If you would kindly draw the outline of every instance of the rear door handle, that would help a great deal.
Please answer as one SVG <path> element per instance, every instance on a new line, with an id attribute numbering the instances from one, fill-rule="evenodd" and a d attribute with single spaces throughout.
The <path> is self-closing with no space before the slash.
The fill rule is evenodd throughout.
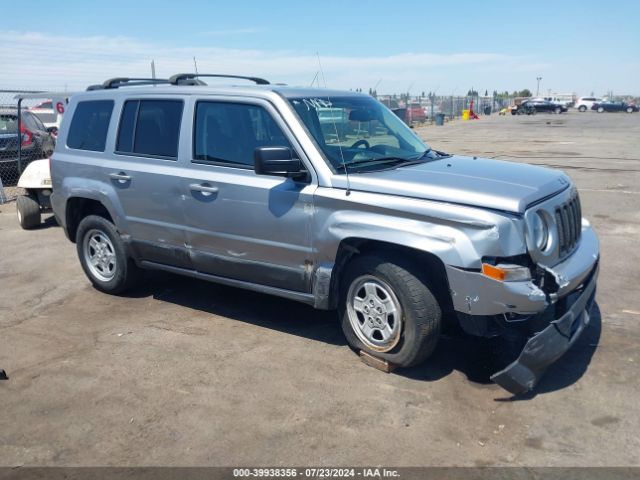
<path id="1" fill-rule="evenodd" d="M 127 182 L 131 180 L 130 176 L 123 172 L 119 172 L 117 173 L 110 173 L 109 176 L 111 179 L 116 180 L 121 183 L 123 183 Z"/>
<path id="2" fill-rule="evenodd" d="M 191 191 L 195 191 L 200 192 L 204 195 L 206 196 L 211 195 L 218 192 L 218 187 L 212 186 L 208 184 L 204 183 L 205 184 L 191 184 L 189 187 Z"/>

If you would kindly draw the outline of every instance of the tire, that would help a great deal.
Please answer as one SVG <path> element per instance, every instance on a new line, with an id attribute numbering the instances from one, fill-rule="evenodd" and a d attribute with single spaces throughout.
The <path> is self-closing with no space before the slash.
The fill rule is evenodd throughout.
<path id="1" fill-rule="evenodd" d="M 598 107 L 597 110 L 598 113 L 602 113 L 604 112 L 604 108 L 602 107 Z"/>
<path id="2" fill-rule="evenodd" d="M 583 105 L 578 108 L 579 112 L 584 112 L 582 113 L 586 112 L 587 108 L 587 107 Z"/>
<path id="3" fill-rule="evenodd" d="M 631 107 L 628 107 L 626 110 L 627 113 L 633 113 L 634 111 L 635 110 Z"/>
<path id="4" fill-rule="evenodd" d="M 16 209 L 18 221 L 22 228 L 27 230 L 35 228 L 41 224 L 41 215 L 40 206 L 35 196 L 31 194 L 19 196 L 16 201 Z"/>
<path id="5" fill-rule="evenodd" d="M 556 114 L 560 114 L 562 113 L 562 109 L 558 107 L 554 109 L 554 111 Z"/>
<path id="6" fill-rule="evenodd" d="M 435 348 L 440 336 L 442 313 L 440 306 L 428 284 L 425 274 L 414 269 L 409 261 L 391 256 L 373 255 L 365 255 L 356 258 L 347 265 L 341 282 L 339 312 L 343 332 L 350 346 L 356 350 L 361 350 L 401 367 L 410 367 L 421 363 L 429 357 Z M 386 315 L 387 307 L 396 303 L 395 314 Z M 387 326 L 388 339 L 383 338 L 382 330 L 374 327 Z M 376 310 L 383 307 L 383 313 L 376 319 Z M 365 308 L 369 308 L 368 312 L 373 313 L 372 317 L 365 317 Z M 366 335 L 365 328 L 374 333 Z M 385 299 L 386 305 L 379 302 Z"/>
<path id="7" fill-rule="evenodd" d="M 94 215 L 90 215 L 82 219 L 78 227 L 76 238 L 76 246 L 81 265 L 85 273 L 95 288 L 103 292 L 113 294 L 120 294 L 133 287 L 140 280 L 141 270 L 132 259 L 127 256 L 125 246 L 115 226 L 108 220 L 102 217 Z"/>

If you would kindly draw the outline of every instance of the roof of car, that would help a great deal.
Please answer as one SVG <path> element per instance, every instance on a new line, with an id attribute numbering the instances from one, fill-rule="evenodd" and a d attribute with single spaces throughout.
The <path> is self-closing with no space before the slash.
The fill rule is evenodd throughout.
<path id="1" fill-rule="evenodd" d="M 199 94 L 249 96 L 267 97 L 274 92 L 286 98 L 313 97 L 359 96 L 364 94 L 350 91 L 326 89 L 322 88 L 296 87 L 274 84 L 267 85 L 164 85 L 123 87 L 104 89 L 98 89 L 80 93 L 73 96 L 92 96 L 96 95 L 105 96 L 130 96 L 156 94 L 164 95 L 169 94 L 183 94 L 190 95 Z"/>

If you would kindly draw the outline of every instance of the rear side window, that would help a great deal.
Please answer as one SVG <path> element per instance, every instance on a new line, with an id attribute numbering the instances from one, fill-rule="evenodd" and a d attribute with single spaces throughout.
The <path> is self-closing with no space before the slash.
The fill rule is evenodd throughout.
<path id="1" fill-rule="evenodd" d="M 196 108 L 193 155 L 194 161 L 198 161 L 230 164 L 245 168 L 254 166 L 254 152 L 257 147 L 270 146 L 282 146 L 292 148 L 290 143 L 271 115 L 261 106 L 235 103 L 202 101 L 197 103 Z"/>
<path id="2" fill-rule="evenodd" d="M 175 159 L 178 154 L 178 144 L 183 106 L 183 102 L 179 100 L 130 100 L 125 102 L 120 121 L 116 150 L 119 153 Z"/>
<path id="3" fill-rule="evenodd" d="M 112 100 L 98 100 L 96 101 L 89 101 L 79 102 L 76 107 L 67 138 L 67 144 L 68 148 L 93 151 L 104 151 L 109 124 L 114 104 Z"/>

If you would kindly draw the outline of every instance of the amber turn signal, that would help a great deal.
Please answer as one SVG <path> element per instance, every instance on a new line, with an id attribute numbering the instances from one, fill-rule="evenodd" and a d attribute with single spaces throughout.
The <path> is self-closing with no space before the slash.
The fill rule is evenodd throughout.
<path id="1" fill-rule="evenodd" d="M 482 263 L 482 273 L 488 277 L 502 282 L 513 281 L 526 281 L 531 279 L 531 274 L 529 268 L 518 265 L 507 265 L 505 264 L 493 265 Z"/>

